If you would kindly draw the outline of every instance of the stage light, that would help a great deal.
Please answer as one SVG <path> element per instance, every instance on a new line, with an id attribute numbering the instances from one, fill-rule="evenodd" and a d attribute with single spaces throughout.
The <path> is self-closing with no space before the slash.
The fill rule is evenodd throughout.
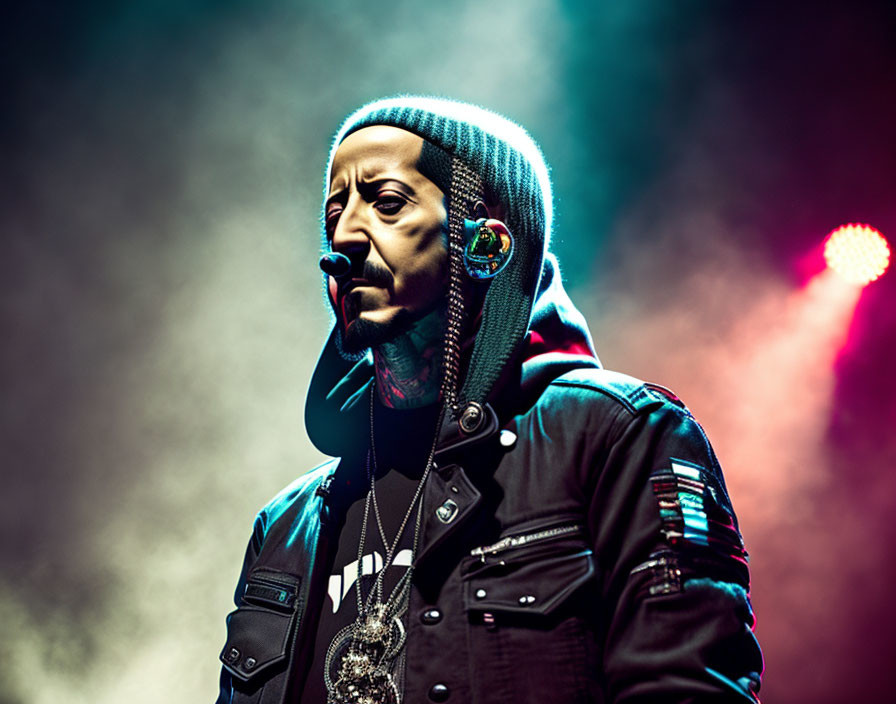
<path id="1" fill-rule="evenodd" d="M 824 247 L 824 256 L 828 266 L 849 282 L 863 286 L 879 278 L 889 266 L 890 250 L 886 240 L 879 231 L 868 225 L 851 223 L 837 228 L 829 234 Z"/>

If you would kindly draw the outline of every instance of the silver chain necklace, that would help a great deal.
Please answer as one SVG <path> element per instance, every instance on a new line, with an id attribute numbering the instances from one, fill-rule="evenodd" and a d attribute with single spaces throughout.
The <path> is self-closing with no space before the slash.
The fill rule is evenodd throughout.
<path id="1" fill-rule="evenodd" d="M 401 704 L 401 690 L 397 681 L 403 665 L 403 651 L 407 640 L 403 619 L 408 607 L 413 566 L 420 535 L 423 487 L 431 471 L 444 412 L 444 404 L 440 411 L 435 434 L 425 467 L 407 511 L 391 544 L 386 537 L 376 500 L 375 485 L 377 471 L 374 432 L 374 399 L 375 387 L 371 387 L 370 416 L 370 449 L 367 455 L 366 467 L 370 486 L 366 497 L 358 549 L 356 591 L 358 614 L 354 622 L 339 631 L 329 646 L 325 660 L 324 674 L 329 704 Z M 366 599 L 362 597 L 362 561 L 371 504 L 386 553 L 382 566 Z M 383 600 L 383 587 L 386 570 L 392 564 L 406 526 L 417 507 L 410 565 L 395 586 L 387 599 Z"/>

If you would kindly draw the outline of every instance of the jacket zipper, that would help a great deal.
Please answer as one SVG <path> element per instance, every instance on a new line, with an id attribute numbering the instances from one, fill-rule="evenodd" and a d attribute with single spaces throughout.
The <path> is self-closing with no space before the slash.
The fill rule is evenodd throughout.
<path id="1" fill-rule="evenodd" d="M 492 545 L 475 548 L 471 551 L 471 555 L 480 558 L 484 563 L 487 556 L 496 554 L 506 550 L 564 535 L 581 532 L 583 527 L 577 524 L 556 527 L 542 530 L 535 532 L 504 537 Z"/>

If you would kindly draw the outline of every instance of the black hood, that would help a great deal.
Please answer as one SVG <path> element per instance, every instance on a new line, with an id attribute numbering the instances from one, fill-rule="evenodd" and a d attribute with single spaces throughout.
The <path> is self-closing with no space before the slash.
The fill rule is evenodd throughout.
<path id="1" fill-rule="evenodd" d="M 517 344 L 517 353 L 509 361 L 501 382 L 493 390 L 489 399 L 511 399 L 512 403 L 500 403 L 501 408 L 523 409 L 532 404 L 553 379 L 575 368 L 600 366 L 584 317 L 572 303 L 562 285 L 556 260 L 549 253 L 543 261 L 542 272 L 526 334 Z M 374 370 L 370 354 L 356 362 L 348 360 L 340 354 L 337 343 L 337 331 L 335 325 L 323 348 L 308 391 L 305 412 L 306 431 L 315 447 L 325 454 L 336 457 L 366 451 L 369 423 L 369 394 L 373 384 Z M 483 326 L 477 335 L 489 335 L 489 330 Z M 443 435 L 450 433 L 443 426 Z"/>

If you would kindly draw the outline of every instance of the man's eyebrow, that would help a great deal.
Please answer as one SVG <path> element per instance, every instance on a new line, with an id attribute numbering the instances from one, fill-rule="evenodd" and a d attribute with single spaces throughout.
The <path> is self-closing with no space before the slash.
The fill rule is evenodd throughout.
<path id="1" fill-rule="evenodd" d="M 383 176 L 369 179 L 362 176 L 361 182 L 365 187 L 369 188 L 382 186 L 388 184 L 396 184 L 410 196 L 416 196 L 416 190 L 406 181 L 391 175 Z"/>
<path id="2" fill-rule="evenodd" d="M 416 189 L 406 181 L 399 178 L 393 175 L 375 176 L 369 177 L 362 175 L 359 180 L 359 186 L 361 190 L 370 190 L 388 184 L 393 184 L 397 186 L 410 198 L 415 198 L 417 194 Z M 325 202 L 326 206 L 343 198 L 349 188 L 345 186 L 330 192 Z"/>
<path id="3" fill-rule="evenodd" d="M 341 187 L 334 191 L 331 191 L 327 197 L 325 203 L 326 208 L 333 202 L 340 199 L 347 190 L 347 187 Z"/>

